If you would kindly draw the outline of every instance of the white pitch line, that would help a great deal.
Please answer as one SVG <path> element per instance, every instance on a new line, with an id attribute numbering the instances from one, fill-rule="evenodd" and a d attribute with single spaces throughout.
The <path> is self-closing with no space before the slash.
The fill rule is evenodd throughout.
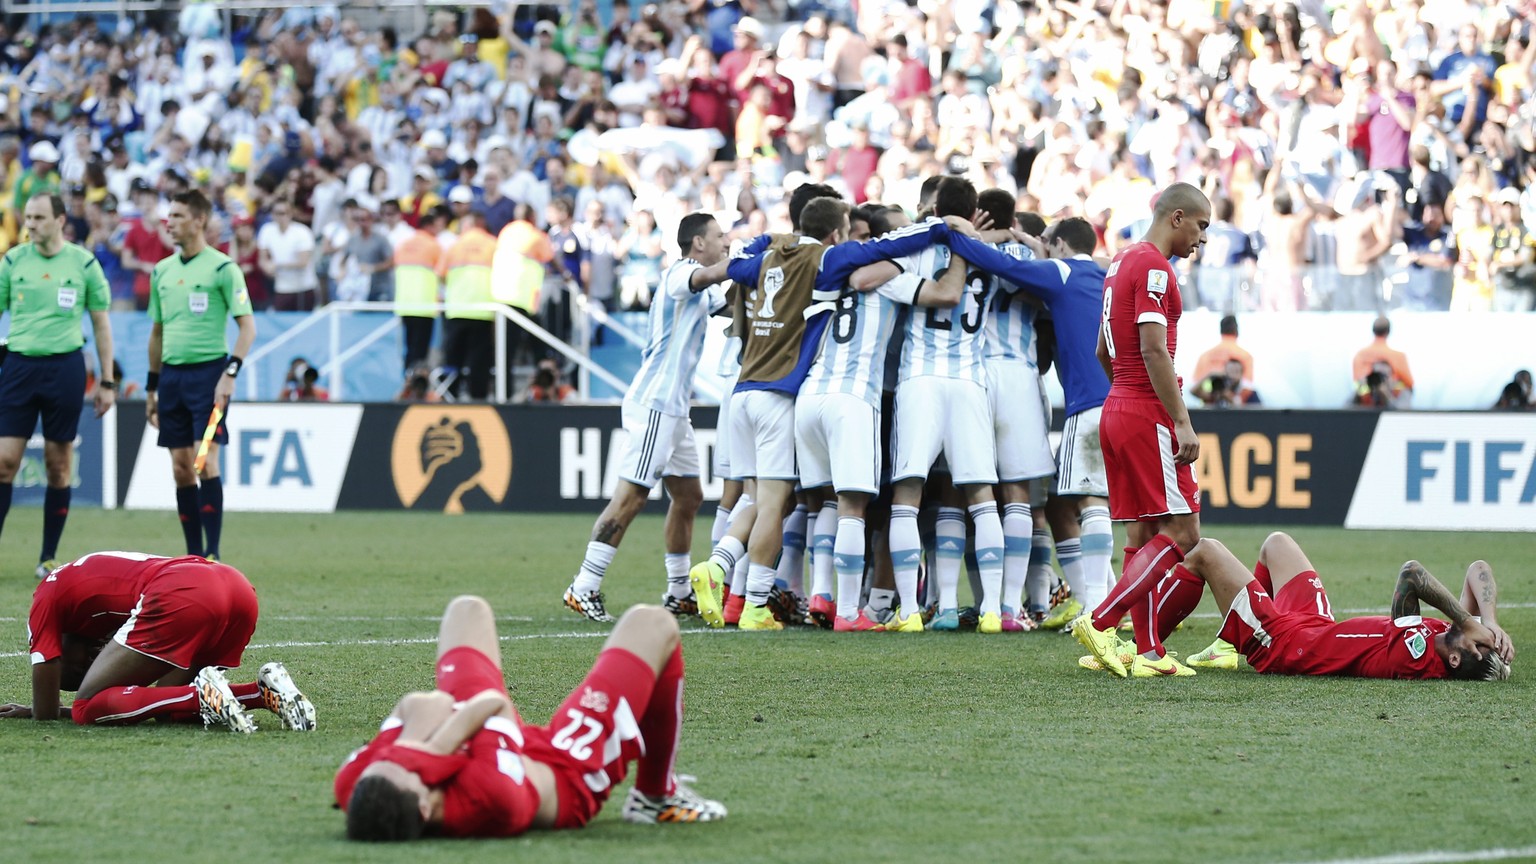
<path id="1" fill-rule="evenodd" d="M 309 641 L 287 641 L 249 644 L 245 651 L 294 648 L 304 648 L 436 644 L 436 637 L 415 637 L 409 638 Z M 575 639 L 604 638 L 611 635 L 611 630 L 598 631 L 575 631 L 552 633 L 508 635 L 500 636 L 499 641 L 506 642 L 546 639 Z M 729 631 L 694 628 L 679 631 L 684 635 L 703 633 L 725 633 L 750 631 Z M 0 652 L 0 659 L 11 659 L 29 656 L 28 652 Z"/>
<path id="2" fill-rule="evenodd" d="M 1308 864 L 1454 864 L 1458 862 L 1471 862 L 1492 861 L 1536 857 L 1536 845 L 1518 848 L 1499 848 L 1465 851 L 1431 851 L 1402 853 L 1373 857 L 1348 858 L 1314 862 Z"/>

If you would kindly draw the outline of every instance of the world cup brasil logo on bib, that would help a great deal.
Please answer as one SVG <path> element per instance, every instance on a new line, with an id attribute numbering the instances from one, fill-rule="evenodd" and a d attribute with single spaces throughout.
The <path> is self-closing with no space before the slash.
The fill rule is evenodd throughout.
<path id="1" fill-rule="evenodd" d="M 491 510 L 505 500 L 512 476 L 513 456 L 508 430 L 496 410 L 487 406 L 461 407 L 440 407 L 416 406 L 405 411 L 396 427 L 391 450 L 391 471 L 395 490 L 403 507 L 456 514 L 471 510 Z"/>

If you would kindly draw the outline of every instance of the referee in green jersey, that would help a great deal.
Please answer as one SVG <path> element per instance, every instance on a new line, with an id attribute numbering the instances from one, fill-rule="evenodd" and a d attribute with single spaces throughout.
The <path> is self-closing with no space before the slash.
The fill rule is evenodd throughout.
<path id="1" fill-rule="evenodd" d="M 81 318 L 89 309 L 102 376 L 93 403 L 98 418 L 113 406 L 116 382 L 112 380 L 113 346 L 108 314 L 110 291 L 101 266 L 91 251 L 63 240 L 66 207 L 60 195 L 45 193 L 32 196 L 25 205 L 23 218 L 31 241 L 12 248 L 0 262 L 0 312 L 11 313 L 7 359 L 0 373 L 0 527 L 11 505 L 14 480 L 27 443 L 41 416 L 47 483 L 44 502 L 43 542 L 36 576 L 42 580 L 57 566 L 57 549 L 70 507 L 72 458 L 86 386 L 86 369 L 81 350 L 84 343 Z"/>
<path id="2" fill-rule="evenodd" d="M 148 310 L 153 323 L 149 343 L 147 394 L 148 421 L 159 430 L 158 445 L 170 449 L 178 513 L 189 554 L 218 560 L 224 506 L 217 445 L 228 443 L 227 416 L 236 378 L 257 334 L 243 272 L 228 256 L 208 246 L 204 236 L 212 205 L 199 191 L 189 191 L 173 196 L 168 218 L 169 232 L 180 252 L 160 261 L 152 271 Z M 218 428 L 200 477 L 193 471 L 196 452 L 215 403 L 224 406 L 225 416 Z M 228 352 L 226 333 L 229 316 L 239 325 L 234 352 Z"/>

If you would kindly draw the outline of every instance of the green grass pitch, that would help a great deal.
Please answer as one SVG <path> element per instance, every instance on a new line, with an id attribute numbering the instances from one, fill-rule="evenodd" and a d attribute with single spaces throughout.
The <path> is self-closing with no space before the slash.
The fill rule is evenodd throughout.
<path id="1" fill-rule="evenodd" d="M 586 670 L 605 630 L 564 611 L 558 600 L 584 549 L 590 517 L 351 513 L 320 516 L 230 515 L 224 558 L 251 576 L 262 602 L 262 619 L 237 680 L 247 680 L 264 661 L 282 659 L 319 708 L 319 733 L 283 733 L 264 711 L 255 715 L 269 727 L 246 739 L 194 727 L 78 728 L 66 723 L 0 722 L 0 836 L 7 862 L 248 860 L 329 861 L 949 861 L 1304 862 L 1443 850 L 1520 849 L 1536 845 L 1535 662 L 1519 656 L 1507 685 L 1291 679 L 1212 671 L 1181 680 L 1123 681 L 1077 669 L 1075 641 L 1058 634 L 834 635 L 802 628 L 778 634 L 691 632 L 685 636 L 688 708 L 679 767 L 732 812 L 718 825 L 651 828 L 622 823 L 614 801 L 588 830 L 485 842 L 431 842 L 391 850 L 347 844 L 330 799 L 333 771 L 347 752 L 366 740 L 401 692 L 430 686 L 435 615 L 458 592 L 487 596 L 501 617 L 508 684 L 526 719 L 542 722 Z M 1486 557 L 1500 580 L 1504 624 L 1523 651 L 1536 651 L 1536 590 L 1529 535 L 1295 530 L 1328 582 L 1336 612 L 1385 611 L 1398 563 L 1415 556 L 1455 590 L 1470 560 Z M 29 700 L 24 628 L 40 515 L 32 508 L 11 513 L 0 560 L 0 702 Z M 181 539 L 173 514 L 79 511 L 71 516 L 65 555 L 115 548 L 175 554 Z M 657 599 L 662 585 L 660 519 L 645 517 L 632 528 L 606 584 L 612 610 Z M 1208 603 L 1170 645 L 1187 654 L 1207 644 L 1217 626 Z M 1251 560 L 1264 531 L 1214 527 L 1208 531 Z"/>

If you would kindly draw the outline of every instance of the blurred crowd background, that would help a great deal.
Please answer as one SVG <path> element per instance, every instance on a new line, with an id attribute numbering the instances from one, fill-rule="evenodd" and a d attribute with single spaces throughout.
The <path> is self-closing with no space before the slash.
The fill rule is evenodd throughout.
<path id="1" fill-rule="evenodd" d="M 196 186 L 215 202 L 209 238 L 242 264 L 258 307 L 305 311 L 332 300 L 396 300 L 407 280 L 412 303 L 452 285 L 451 266 L 499 251 L 525 261 L 521 281 L 546 280 L 541 289 L 497 294 L 569 339 L 575 294 L 608 310 L 643 310 L 675 249 L 675 225 L 688 211 L 709 210 L 735 238 L 788 229 L 786 194 L 802 181 L 829 183 L 852 200 L 915 207 L 922 178 L 944 172 L 1019 193 L 1020 211 L 1088 217 L 1110 254 L 1141 234 L 1154 190 L 1178 179 L 1201 185 L 1216 203 L 1209 243 L 1188 274 L 1187 305 L 1231 313 L 1259 310 L 1531 310 L 1536 291 L 1536 156 L 1535 3 L 1444 0 L 1258 2 L 1111 0 L 1053 4 L 1007 0 L 669 0 L 657 3 L 575 1 L 406 10 L 326 5 L 228 13 L 209 3 L 139 15 L 8 16 L 0 27 L 0 249 L 18 241 L 20 202 L 44 188 L 65 193 L 72 237 L 102 258 L 118 309 L 143 308 L 151 266 L 172 251 L 160 219 L 170 194 Z M 424 234 L 437 241 L 443 255 L 425 257 Z M 493 239 L 453 249 L 477 230 Z"/>

